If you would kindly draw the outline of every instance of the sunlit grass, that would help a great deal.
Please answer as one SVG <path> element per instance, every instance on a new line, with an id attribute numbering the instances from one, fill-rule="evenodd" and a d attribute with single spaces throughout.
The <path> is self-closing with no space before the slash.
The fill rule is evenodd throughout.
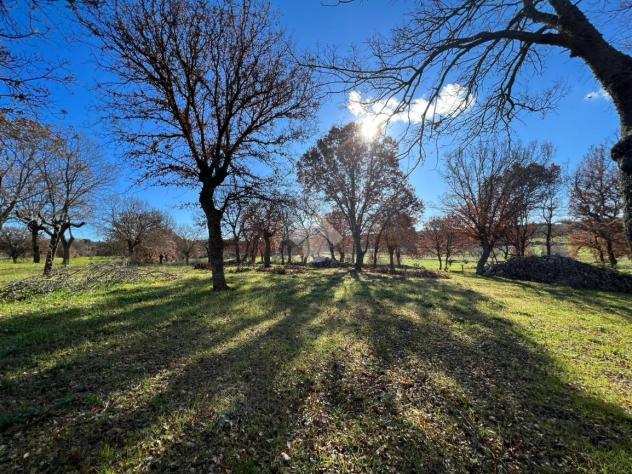
<path id="1" fill-rule="evenodd" d="M 356 276 L 344 270 L 311 270 L 297 275 L 277 275 L 253 271 L 227 274 L 232 290 L 218 295 L 211 291 L 208 273 L 181 268 L 175 281 L 148 281 L 75 294 L 50 294 L 27 301 L 0 304 L 0 470 L 33 469 L 119 471 L 136 470 L 324 470 L 349 471 L 541 470 L 626 472 L 632 464 L 632 296 L 483 278 L 453 270 L 449 280 L 401 279 L 369 274 Z M 8 281 L 12 263 L 0 264 L 0 278 Z M 431 261 L 415 262 L 434 269 Z"/>

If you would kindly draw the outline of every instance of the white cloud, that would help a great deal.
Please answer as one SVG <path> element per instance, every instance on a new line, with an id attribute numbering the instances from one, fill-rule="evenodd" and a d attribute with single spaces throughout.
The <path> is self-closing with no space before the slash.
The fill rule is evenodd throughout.
<path id="1" fill-rule="evenodd" d="M 367 138 L 372 138 L 379 132 L 383 131 L 388 123 L 420 123 L 424 120 L 429 121 L 458 112 L 463 111 L 472 106 L 474 102 L 474 97 L 468 97 L 466 88 L 457 84 L 447 84 L 440 90 L 437 98 L 431 104 L 424 98 L 415 99 L 408 105 L 403 107 L 397 99 L 393 98 L 386 100 L 363 100 L 361 94 L 355 90 L 349 93 L 347 108 L 360 124 L 362 133 Z"/>
<path id="2" fill-rule="evenodd" d="M 602 100 L 611 101 L 612 99 L 608 92 L 603 88 L 598 89 L 600 90 L 589 92 L 589 93 L 585 95 L 584 100 L 592 101 L 597 100 Z"/>

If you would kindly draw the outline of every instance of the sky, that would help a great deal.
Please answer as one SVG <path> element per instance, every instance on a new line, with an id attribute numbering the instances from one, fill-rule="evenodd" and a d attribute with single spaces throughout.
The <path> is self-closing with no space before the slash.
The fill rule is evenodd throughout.
<path id="1" fill-rule="evenodd" d="M 43 120 L 57 126 L 71 126 L 81 131 L 97 143 L 105 158 L 116 163 L 119 170 L 113 187 L 115 192 L 139 198 L 168 213 L 178 224 L 192 224 L 196 216 L 186 204 L 196 201 L 196 194 L 191 190 L 172 188 L 161 188 L 145 184 L 139 186 L 136 182 L 137 173 L 123 158 L 122 149 L 108 133 L 108 128 L 101 113 L 98 92 L 95 87 L 102 74 L 96 67 L 91 49 L 72 34 L 75 25 L 69 20 L 56 22 L 53 10 L 51 24 L 56 26 L 51 31 L 44 47 L 40 47 L 40 55 L 51 61 L 63 60 L 68 62 L 67 69 L 75 78 L 71 84 L 64 86 L 53 85 L 51 103 L 43 114 Z M 556 148 L 555 160 L 571 171 L 590 147 L 608 141 L 615 142 L 618 131 L 618 120 L 612 103 L 602 91 L 586 66 L 578 60 L 570 58 L 567 54 L 555 53 L 550 56 L 544 77 L 532 80 L 553 81 L 560 77 L 564 80 L 565 92 L 556 110 L 545 117 L 527 116 L 522 122 L 514 124 L 515 135 L 522 141 L 543 140 L 551 142 Z M 334 46 L 344 52 L 351 45 L 361 46 L 373 33 L 387 33 L 393 27 L 401 23 L 412 2 L 403 0 L 359 0 L 350 4 L 330 6 L 335 0 L 271 0 L 278 12 L 282 23 L 301 51 L 313 51 L 319 48 Z M 426 205 L 424 219 L 439 212 L 438 205 L 445 189 L 440 172 L 441 162 L 446 150 L 427 147 L 424 161 L 414 169 L 410 177 L 418 195 Z M 317 115 L 317 133 L 304 143 L 294 144 L 292 150 L 298 157 L 332 126 L 346 123 L 355 119 L 349 108 L 349 93 L 327 95 Z M 78 237 L 99 238 L 95 227 L 87 226 L 76 233 Z M 425 91 L 419 91 L 421 99 Z"/>

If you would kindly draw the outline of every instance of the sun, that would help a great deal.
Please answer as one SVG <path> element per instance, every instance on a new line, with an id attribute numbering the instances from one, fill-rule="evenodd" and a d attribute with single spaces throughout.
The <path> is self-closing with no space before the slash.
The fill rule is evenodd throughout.
<path id="1" fill-rule="evenodd" d="M 383 127 L 383 123 L 377 116 L 366 115 L 359 120 L 359 129 L 361 137 L 365 140 L 369 142 L 375 140 L 377 136 L 381 134 Z"/>

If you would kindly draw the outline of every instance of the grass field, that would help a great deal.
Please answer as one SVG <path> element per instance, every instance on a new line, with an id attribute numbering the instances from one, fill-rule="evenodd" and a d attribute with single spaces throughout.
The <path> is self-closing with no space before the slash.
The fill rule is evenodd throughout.
<path id="1" fill-rule="evenodd" d="M 581 471 L 632 472 L 632 295 L 593 292 L 476 277 L 467 271 L 453 273 L 450 279 L 435 280 L 368 274 L 356 276 L 344 270 L 312 270 L 291 276 L 250 271 L 228 275 L 232 291 L 216 295 L 210 291 L 209 276 L 199 271 L 169 268 L 179 274 L 176 280 L 126 284 L 82 294 L 54 293 L 24 302 L 0 303 L 0 471 L 98 471 L 316 471 Z M 0 264 L 1 284 L 38 272 L 31 264 Z"/>

